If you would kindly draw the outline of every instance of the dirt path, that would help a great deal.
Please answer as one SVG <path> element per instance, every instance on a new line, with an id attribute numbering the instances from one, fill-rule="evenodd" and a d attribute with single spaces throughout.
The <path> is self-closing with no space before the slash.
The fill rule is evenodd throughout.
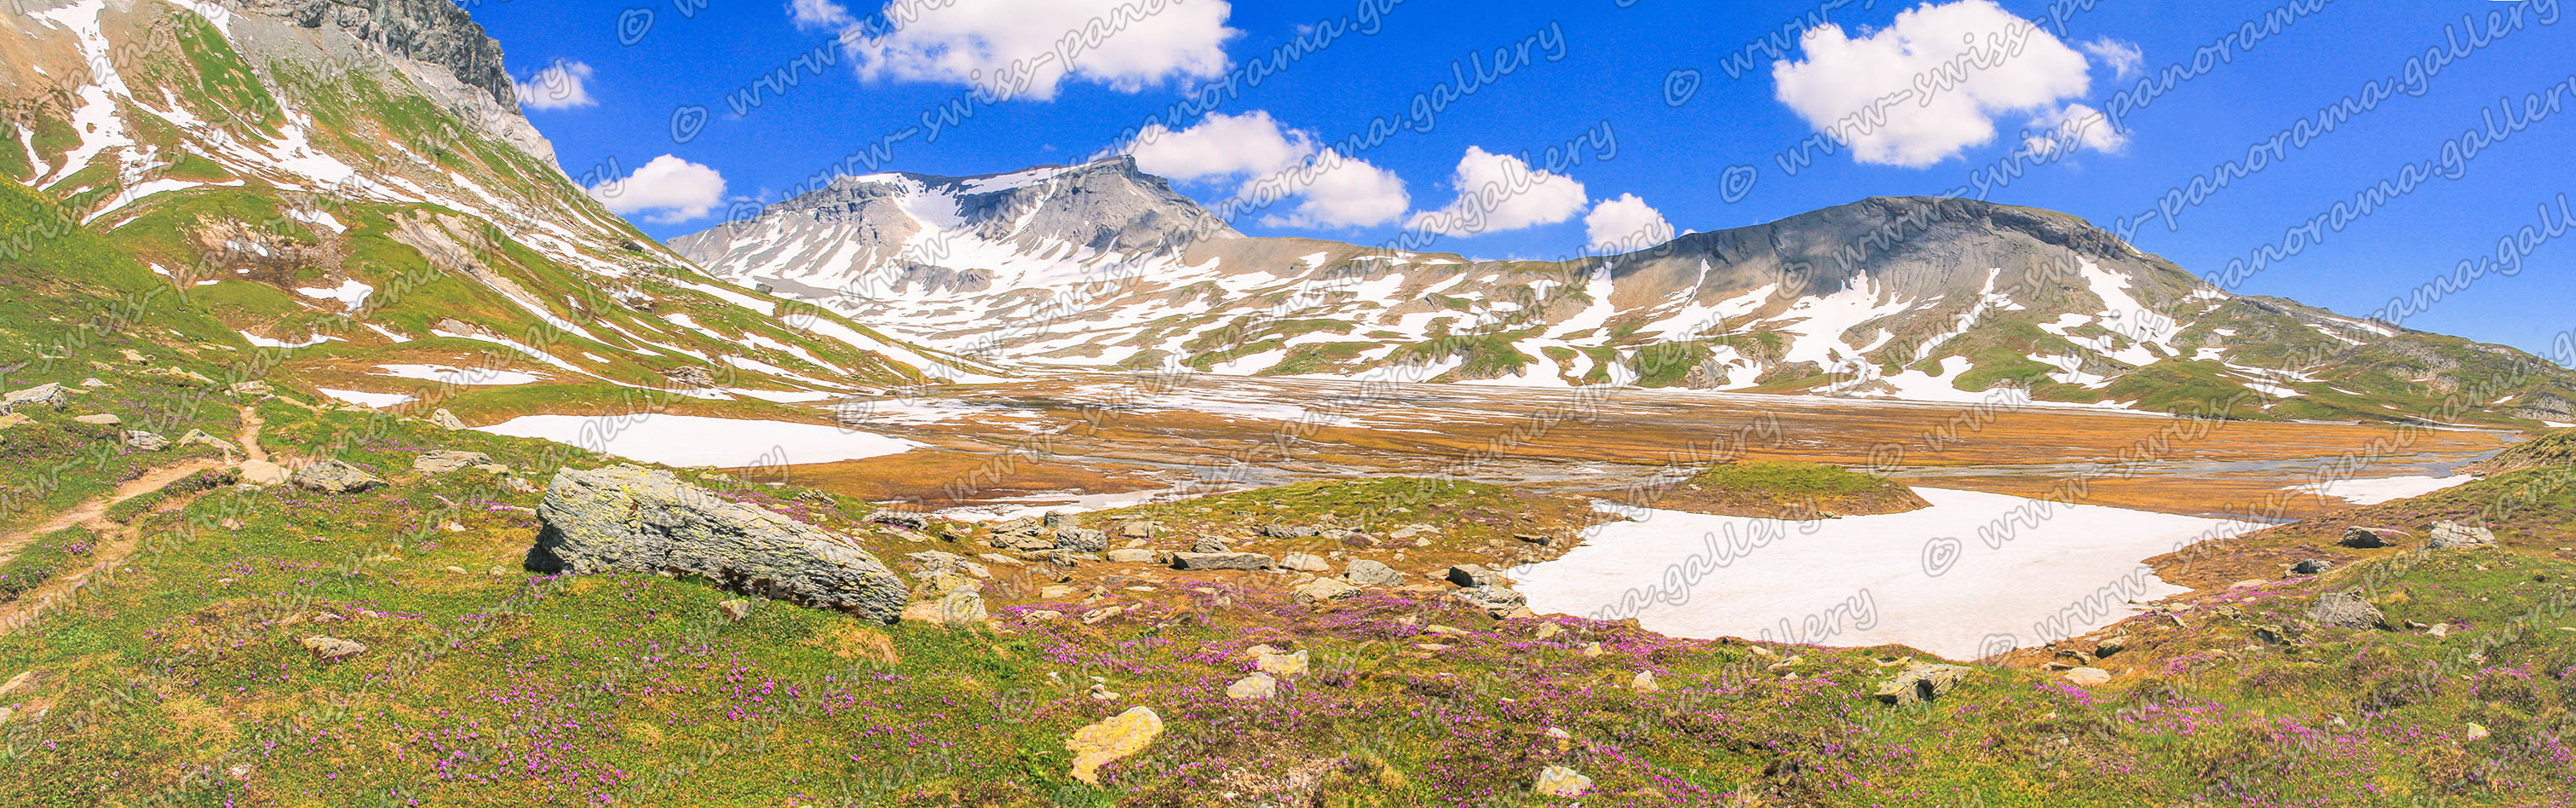
<path id="1" fill-rule="evenodd" d="M 220 467 L 222 463 L 212 460 L 195 460 L 152 469 L 137 478 L 121 484 L 109 494 L 80 503 L 37 525 L 0 536 L 0 564 L 11 558 L 27 543 L 40 536 L 77 525 L 104 522 L 103 515 L 107 509 L 132 498 L 156 491 L 197 472 Z"/>
<path id="2" fill-rule="evenodd" d="M 133 526 L 116 524 L 103 517 L 106 511 L 117 504 L 162 489 L 197 472 L 236 464 L 211 460 L 195 460 L 150 470 L 136 479 L 119 485 L 111 494 L 86 501 L 34 527 L 0 536 L 0 563 L 4 563 L 35 538 L 76 525 L 86 525 L 101 538 L 88 557 L 90 563 L 82 569 L 61 573 L 0 607 L 0 637 L 11 633 L 78 591 L 101 572 L 118 566 L 139 547 L 141 535 Z M 263 423 L 253 406 L 244 406 L 240 412 L 242 426 L 237 437 L 247 461 L 266 461 L 268 456 L 258 441 Z M 196 491 L 156 504 L 154 512 L 164 512 L 182 507 L 208 492 Z"/>

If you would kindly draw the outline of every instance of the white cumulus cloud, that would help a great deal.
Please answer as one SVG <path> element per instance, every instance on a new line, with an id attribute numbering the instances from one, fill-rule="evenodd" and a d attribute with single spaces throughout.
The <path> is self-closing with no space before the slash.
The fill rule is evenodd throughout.
<path id="1" fill-rule="evenodd" d="M 1457 236 L 1506 231 L 1567 221 L 1585 208 L 1587 201 L 1585 186 L 1570 177 L 1532 168 L 1524 159 L 1515 155 L 1490 153 L 1471 144 L 1457 166 L 1451 181 L 1460 196 L 1442 209 L 1416 214 L 1407 226 L 1421 231 Z"/>
<path id="2" fill-rule="evenodd" d="M 588 189 L 590 194 L 613 212 L 622 215 L 642 214 L 649 220 L 660 223 L 676 223 L 702 217 L 725 200 L 726 181 L 715 169 L 666 154 L 653 159 L 624 178 L 603 182 Z"/>
<path id="3" fill-rule="evenodd" d="M 1066 80 L 1083 80 L 1130 93 L 1170 80 L 1215 78 L 1231 64 L 1221 45 L 1242 32 L 1225 26 L 1232 7 L 1224 0 L 1172 0 L 1160 4 L 1126 0 L 972 0 L 925 8 L 921 0 L 895 0 L 884 8 L 882 27 L 844 27 L 843 42 L 862 78 L 965 84 L 1007 96 L 1051 101 Z M 800 14 L 804 4 L 829 0 L 794 0 L 790 16 Z"/>
<path id="4" fill-rule="evenodd" d="M 2024 139 L 2025 145 L 2033 155 L 2047 156 L 2070 147 L 2077 150 L 2088 149 L 2099 152 L 2117 153 L 2126 147 L 2127 138 L 2116 130 L 2098 110 L 2083 104 L 2069 104 L 2061 109 L 2044 113 L 2029 122 L 2037 132 Z"/>
<path id="5" fill-rule="evenodd" d="M 848 12 L 846 7 L 831 0 L 790 0 L 787 8 L 790 20 L 800 30 L 841 27 L 853 24 L 855 20 Z"/>
<path id="6" fill-rule="evenodd" d="M 1997 115 L 2053 108 L 2089 89 L 2088 61 L 2047 31 L 1987 0 L 1960 0 L 1944 4 L 1925 4 L 1898 14 L 1890 25 L 1856 38 L 1830 23 L 1810 30 L 1801 40 L 1801 58 L 1774 62 L 1775 95 L 1814 129 L 1848 146 L 1857 162 L 1912 167 L 1928 166 L 1995 138 Z"/>
<path id="7" fill-rule="evenodd" d="M 2113 69 L 2115 78 L 2126 78 L 2136 73 L 2143 64 L 2143 53 L 2135 44 L 2112 39 L 2108 37 L 2098 37 L 2081 45 L 2082 49 Z"/>
<path id="8" fill-rule="evenodd" d="M 582 62 L 557 59 L 554 63 L 533 73 L 524 81 L 514 82 L 515 92 L 518 102 L 525 107 L 541 110 L 594 106 L 597 102 L 588 92 L 587 81 L 594 73 L 594 68 Z"/>
<path id="9" fill-rule="evenodd" d="M 1294 201 L 1285 212 L 1267 215 L 1261 220 L 1264 225 L 1325 229 L 1381 225 L 1400 219 L 1411 203 L 1401 178 L 1389 170 L 1318 146 L 1316 133 L 1284 126 L 1263 110 L 1234 115 L 1212 113 L 1190 128 L 1174 131 L 1157 124 L 1147 125 L 1125 148 L 1143 171 L 1188 183 L 1233 185 L 1231 205 L 1253 209 Z"/>
<path id="10" fill-rule="evenodd" d="M 1661 213 L 1633 194 L 1623 194 L 1617 198 L 1599 201 L 1584 218 L 1588 244 L 1591 249 L 1606 253 L 1631 252 L 1661 244 L 1674 238 L 1675 229 Z"/>

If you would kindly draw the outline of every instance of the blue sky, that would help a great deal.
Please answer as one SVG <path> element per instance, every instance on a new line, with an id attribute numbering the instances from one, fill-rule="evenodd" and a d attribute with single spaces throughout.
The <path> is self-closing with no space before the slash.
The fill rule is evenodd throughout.
<path id="1" fill-rule="evenodd" d="M 1277 166 L 1319 160 L 1339 168 L 1305 194 L 1236 218 L 1253 235 L 1299 235 L 1380 244 L 1451 203 L 1459 173 L 1508 177 L 1508 156 L 1591 137 L 1585 159 L 1501 205 L 1479 232 L 1444 235 L 1431 248 L 1491 257 L 1561 257 L 1586 250 L 1595 216 L 1606 230 L 1652 232 L 1654 214 L 1680 230 L 1713 230 L 1769 220 L 1874 195 L 1945 194 L 1997 162 L 2025 166 L 2018 177 L 1984 192 L 1995 201 L 2076 213 L 2103 226 L 2135 221 L 2132 238 L 2204 277 L 2288 240 L 2307 243 L 2242 280 L 2235 292 L 2279 295 L 2361 316 L 2544 220 L 2539 206 L 2576 191 L 2576 25 L 2561 24 L 2557 2 L 2292 0 L 2295 22 L 2268 27 L 2282 3 L 1127 2 L 1161 11 L 1104 30 L 1102 46 L 1075 56 L 1070 75 L 1041 72 L 1017 96 L 972 106 L 935 136 L 920 128 L 925 112 L 967 96 L 975 62 L 957 43 L 1039 52 L 1111 0 L 906 0 L 925 11 L 845 36 L 851 20 L 887 7 L 829 0 L 480 0 L 467 6 L 504 46 L 512 75 L 531 80 L 527 114 L 577 179 L 641 174 L 620 207 L 651 235 L 670 237 L 713 225 L 732 200 L 772 201 L 876 145 L 885 159 L 874 168 L 951 176 L 1078 160 L 1117 145 L 1145 121 L 1166 128 L 1138 159 L 1188 177 L 1177 186 L 1201 201 L 1219 204 Z M 2548 352 L 2557 333 L 2576 327 L 2575 246 L 2532 244 L 2517 273 L 2499 271 L 2409 316 L 2408 326 Z M 2284 236 L 2475 128 L 2508 132 L 2468 152 L 2451 147 L 2457 175 L 2416 182 L 2369 214 L 2311 240 Z M 1426 127 L 1405 129 L 1350 154 L 1316 154 L 1367 133 L 1374 118 L 1411 119 L 1417 96 L 1456 82 L 1462 60 L 1500 48 L 1532 54 L 1514 70 L 1464 68 L 1476 91 L 1446 103 Z M 2345 100 L 2369 108 L 2196 199 L 2168 194 Z M 1186 91 L 1264 61 L 1288 43 L 1330 41 L 1207 109 L 1208 115 L 1162 120 Z M 1886 120 L 1845 126 L 1850 144 L 1791 175 L 1778 160 L 1880 97 Z M 736 116 L 726 100 L 783 67 L 797 76 Z M 2516 113 L 2533 92 L 2567 107 L 2515 130 Z M 2140 80 L 2185 76 L 2136 106 Z M 1725 65 L 1750 46 L 1752 68 L 1736 78 Z M 2023 141 L 2025 131 L 2067 133 L 2041 148 Z M 1777 59 L 1760 42 L 1789 30 Z M 2369 81 L 2405 88 L 2373 100 Z M 1985 44 L 1946 46 L 1965 29 Z M 2140 214 L 2184 203 L 2173 218 Z"/>

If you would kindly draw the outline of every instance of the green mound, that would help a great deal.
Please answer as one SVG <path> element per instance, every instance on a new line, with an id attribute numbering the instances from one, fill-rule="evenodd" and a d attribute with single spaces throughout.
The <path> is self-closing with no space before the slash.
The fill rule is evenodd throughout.
<path id="1" fill-rule="evenodd" d="M 1666 490 L 1653 507 L 1723 515 L 1806 519 L 1853 515 L 1898 513 L 1930 506 L 1903 484 L 1881 477 L 1820 463 L 1780 460 L 1726 462 L 1708 467 Z"/>

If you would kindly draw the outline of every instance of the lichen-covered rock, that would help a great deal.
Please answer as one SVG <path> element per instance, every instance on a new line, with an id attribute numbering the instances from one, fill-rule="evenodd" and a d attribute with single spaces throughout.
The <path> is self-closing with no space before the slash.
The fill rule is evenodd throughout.
<path id="1" fill-rule="evenodd" d="M 1539 795 L 1557 798 L 1575 798 L 1583 796 L 1591 790 L 1594 781 L 1575 770 L 1561 765 L 1551 765 L 1542 769 L 1535 779 L 1532 790 Z"/>
<path id="2" fill-rule="evenodd" d="M 48 407 L 57 410 L 67 407 L 71 402 L 72 391 L 57 383 L 48 383 L 0 395 L 0 412 L 9 412 L 22 407 Z"/>
<path id="3" fill-rule="evenodd" d="M 1074 754 L 1070 776 L 1086 784 L 1099 785 L 1098 768 L 1106 764 L 1142 751 L 1162 733 L 1163 723 L 1158 714 L 1148 707 L 1136 706 L 1116 716 L 1079 729 L 1065 742 L 1066 749 Z"/>
<path id="4" fill-rule="evenodd" d="M 412 465 L 415 471 L 431 474 L 442 474 L 459 470 L 467 467 L 491 464 L 493 459 L 487 454 L 480 452 L 452 450 L 430 450 L 417 457 Z"/>
<path id="5" fill-rule="evenodd" d="M 1270 556 L 1253 553 L 1215 552 L 1186 552 L 1173 554 L 1172 567 L 1184 570 L 1259 570 L 1269 568 L 1273 562 Z"/>
<path id="6" fill-rule="evenodd" d="M 1267 673 L 1255 672 L 1240 679 L 1229 685 L 1225 692 L 1229 698 L 1240 700 L 1260 700 L 1275 697 L 1277 690 L 1277 678 Z"/>
<path id="7" fill-rule="evenodd" d="M 2367 629 L 2380 626 L 2384 622 L 2380 611 L 2357 591 L 2331 592 L 2320 594 L 2308 613 L 2308 618 L 2319 624 L 2356 629 Z"/>
<path id="8" fill-rule="evenodd" d="M 387 481 L 352 464 L 336 459 L 330 459 L 311 464 L 295 471 L 289 478 L 296 486 L 310 490 L 328 493 L 347 493 L 360 492 L 385 485 Z M 246 469 L 245 480 L 249 476 Z"/>
<path id="9" fill-rule="evenodd" d="M 728 501 L 665 472 L 630 465 L 590 470 L 563 470 L 551 481 L 537 512 L 544 525 L 525 563 L 535 571 L 586 574 L 621 570 L 697 574 L 733 590 L 816 607 L 842 610 L 872 621 L 894 622 L 909 600 L 909 587 L 887 566 L 846 538 L 754 506 Z"/>

